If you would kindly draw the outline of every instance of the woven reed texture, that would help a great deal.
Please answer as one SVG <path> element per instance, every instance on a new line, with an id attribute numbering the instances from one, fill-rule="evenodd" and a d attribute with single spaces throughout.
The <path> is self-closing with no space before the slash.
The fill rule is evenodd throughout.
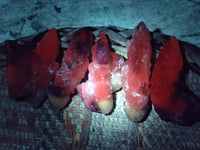
<path id="1" fill-rule="evenodd" d="M 115 109 L 111 115 L 105 115 L 97 113 L 93 113 L 86 109 L 79 96 L 74 96 L 69 106 L 62 110 L 57 110 L 54 108 L 46 101 L 41 108 L 37 109 L 33 108 L 25 102 L 16 102 L 8 96 L 6 82 L 6 66 L 1 64 L 0 73 L 0 150 L 8 150 L 45 149 L 67 149 L 108 150 L 132 150 L 136 149 L 141 150 L 180 150 L 200 149 L 200 123 L 197 123 L 191 127 L 184 127 L 162 121 L 155 112 L 153 107 L 148 119 L 142 123 L 132 123 L 126 116 L 123 110 L 123 99 L 120 91 L 116 93 Z M 102 32 L 105 32 L 109 37 L 113 47 L 117 52 L 126 57 L 126 49 L 125 47 L 127 39 L 130 38 L 132 30 L 109 27 L 102 27 L 100 28 L 86 28 L 94 33 L 96 37 Z M 187 83 L 192 90 L 200 97 L 200 77 L 191 70 L 187 77 Z M 63 48 L 67 47 L 73 32 L 78 29 L 66 28 L 58 30 Z"/>

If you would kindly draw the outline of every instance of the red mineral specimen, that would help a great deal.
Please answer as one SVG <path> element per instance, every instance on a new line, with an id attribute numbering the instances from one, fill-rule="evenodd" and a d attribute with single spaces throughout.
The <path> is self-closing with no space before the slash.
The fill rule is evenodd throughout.
<path id="1" fill-rule="evenodd" d="M 38 62 L 36 59 L 36 62 L 32 63 L 32 67 L 33 71 L 37 72 L 37 76 L 39 77 L 37 80 L 37 89 L 40 90 L 48 89 L 50 81 L 55 77 L 55 74 L 58 69 L 59 66 L 57 62 L 56 63 L 56 59 L 59 53 L 59 39 L 57 34 L 57 30 L 55 28 L 51 28 L 53 29 L 49 30 L 44 39 L 42 39 L 42 40 L 36 48 L 34 52 L 35 57 L 38 58 Z"/>
<path id="2" fill-rule="evenodd" d="M 150 97 L 152 102 L 155 107 L 155 109 L 159 115 L 163 120 L 172 122 L 187 126 L 191 125 L 200 119 L 200 103 L 197 97 L 190 91 L 187 88 L 183 87 L 179 80 L 181 73 L 183 65 L 183 60 L 178 41 L 173 35 L 169 40 L 163 47 L 155 63 L 152 74 L 151 83 Z"/>
<path id="3" fill-rule="evenodd" d="M 121 56 L 115 53 L 110 51 L 110 47 L 109 45 L 107 36 L 103 33 L 102 33 L 99 38 L 99 39 L 95 44 L 92 49 L 92 58 L 93 62 L 89 64 L 89 70 L 88 81 L 77 86 L 77 88 L 79 95 L 84 103 L 86 107 L 92 111 L 99 112 L 106 114 L 110 113 L 113 107 L 113 103 L 112 90 L 113 92 L 121 88 L 121 77 L 120 73 L 124 60 Z M 113 81 L 113 83 L 110 82 Z"/>
<path id="4" fill-rule="evenodd" d="M 89 58 L 90 50 L 94 41 L 94 35 L 91 33 L 83 29 L 81 29 L 73 33 L 72 38 L 62 61 L 61 68 L 57 71 L 55 79 L 51 88 L 50 87 L 50 92 L 49 99 L 50 101 L 55 107 L 60 108 L 64 107 L 69 100 L 70 95 L 75 93 L 74 92 L 77 85 L 84 77 L 88 67 L 89 63 Z"/>
<path id="5" fill-rule="evenodd" d="M 129 119 L 134 122 L 139 122 L 143 120 L 146 115 L 148 111 L 149 105 L 148 101 L 149 97 L 149 85 L 150 71 L 151 61 L 150 63 L 152 50 L 151 41 L 150 31 L 146 28 L 146 25 L 142 22 L 138 24 L 138 25 L 134 30 L 132 35 L 132 39 L 131 40 L 127 42 L 128 53 L 127 54 L 127 60 L 122 68 L 122 84 L 123 94 L 125 98 L 125 112 Z"/>
<path id="6" fill-rule="evenodd" d="M 58 55 L 59 51 L 59 40 L 57 30 L 54 28 L 53 28 L 49 30 L 45 37 L 45 39 L 44 37 L 40 43 L 39 43 L 34 52 L 41 60 L 42 61 L 47 64 L 51 64 L 54 63 Z"/>
<path id="7" fill-rule="evenodd" d="M 35 50 L 31 50 L 23 41 L 5 41 L 5 45 L 7 56 L 7 62 L 8 66 L 7 71 L 7 81 L 9 96 L 17 98 L 27 98 L 36 97 L 42 93 L 46 93 L 47 89 L 49 88 L 49 84 L 55 75 L 55 72 L 58 68 L 58 63 L 56 62 L 56 58 L 58 54 L 59 50 L 59 40 L 57 34 L 57 29 L 52 28 L 41 41 L 38 45 Z M 45 97 L 41 98 L 38 98 L 40 102 L 30 102 L 33 106 L 37 107 L 41 104 Z M 41 94 L 44 95 L 46 94 Z"/>
<path id="8" fill-rule="evenodd" d="M 151 84 L 151 99 L 154 105 L 159 108 L 164 108 L 169 110 L 173 108 L 173 104 L 171 100 L 170 101 L 171 94 L 175 89 L 174 85 L 173 84 L 179 81 L 179 74 L 182 68 L 183 64 L 182 56 L 180 50 L 180 48 L 178 42 L 175 37 L 171 37 L 171 39 L 165 44 L 160 53 L 155 63 L 154 68 L 152 73 Z"/>
<path id="9" fill-rule="evenodd" d="M 3 44 L 5 44 L 6 54 L 6 59 L 8 67 L 7 68 L 7 80 L 8 92 L 11 97 L 15 97 L 18 98 L 22 97 L 33 96 L 36 92 L 35 79 L 34 81 L 32 80 L 34 75 L 33 75 L 31 67 L 33 56 L 32 51 L 27 47 L 26 47 L 22 41 L 7 41 Z"/>

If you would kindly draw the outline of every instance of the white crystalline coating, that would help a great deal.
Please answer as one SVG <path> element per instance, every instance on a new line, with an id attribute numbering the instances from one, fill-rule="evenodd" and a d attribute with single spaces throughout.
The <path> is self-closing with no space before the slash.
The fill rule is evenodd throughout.
<path id="1" fill-rule="evenodd" d="M 86 92 L 90 94 L 88 95 L 94 95 L 94 84 L 91 82 L 86 82 L 87 84 L 87 89 L 89 90 Z M 86 94 L 86 93 L 85 92 L 85 94 Z"/>
<path id="2" fill-rule="evenodd" d="M 56 76 L 63 76 L 63 75 L 65 72 L 64 66 L 60 66 L 62 67 L 56 72 Z"/>
<path id="3" fill-rule="evenodd" d="M 125 83 L 124 91 L 125 90 L 129 89 L 129 86 L 127 80 L 126 79 L 124 83 Z"/>
<path id="4" fill-rule="evenodd" d="M 128 76 L 129 68 L 129 66 L 128 65 L 124 65 L 122 68 L 122 71 L 120 72 L 124 72 L 125 76 Z"/>
<path id="5" fill-rule="evenodd" d="M 122 56 L 119 61 L 119 64 L 118 68 L 122 68 L 122 67 L 124 63 L 124 58 Z"/>
<path id="6" fill-rule="evenodd" d="M 88 87 L 88 84 L 84 83 L 83 83 L 79 85 L 78 84 L 77 88 L 79 95 L 82 99 L 82 100 L 87 108 L 90 108 L 91 104 L 91 100 L 93 99 L 93 95 L 92 92 L 93 94 L 93 89 L 89 89 L 92 87 Z"/>
<path id="7" fill-rule="evenodd" d="M 122 68 L 121 72 L 123 72 L 121 77 L 125 76 L 128 77 L 129 67 L 128 65 L 124 65 Z M 124 82 L 124 88 L 123 86 L 124 90 L 128 90 L 129 88 L 128 81 L 126 77 L 126 80 L 122 81 Z"/>
<path id="8" fill-rule="evenodd" d="M 48 69 L 50 74 L 53 74 L 54 72 L 54 71 L 50 66 Z"/>
<path id="9" fill-rule="evenodd" d="M 141 95 L 139 93 L 133 92 L 132 93 L 133 97 L 140 97 Z"/>
<path id="10" fill-rule="evenodd" d="M 146 55 L 144 55 L 142 59 L 143 64 L 144 62 L 148 63 L 148 56 Z"/>
<path id="11" fill-rule="evenodd" d="M 126 47 L 128 50 L 131 45 L 131 40 L 128 40 L 126 44 Z"/>

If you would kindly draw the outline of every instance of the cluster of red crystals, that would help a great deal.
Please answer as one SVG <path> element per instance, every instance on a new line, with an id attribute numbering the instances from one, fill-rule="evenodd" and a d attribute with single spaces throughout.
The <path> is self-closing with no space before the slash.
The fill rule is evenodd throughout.
<path id="1" fill-rule="evenodd" d="M 7 82 L 9 95 L 12 97 L 18 98 L 25 97 L 30 97 L 36 95 L 42 91 L 46 91 L 48 89 L 49 85 L 50 82 L 55 75 L 55 71 L 58 69 L 58 65 L 56 62 L 56 58 L 59 52 L 59 40 L 57 34 L 57 30 L 54 28 L 52 28 L 41 41 L 35 50 L 31 50 L 28 46 L 22 42 L 24 41 L 6 41 L 5 44 L 6 51 L 7 57 L 7 62 L 8 66 L 7 71 Z"/>
<path id="2" fill-rule="evenodd" d="M 61 64 L 61 68 L 56 72 L 56 76 L 54 80 L 53 84 L 50 90 L 51 94 L 58 97 L 63 97 L 74 93 L 77 85 L 84 77 L 88 67 L 89 63 L 89 58 L 90 50 L 94 41 L 94 35 L 91 33 L 83 29 L 82 29 L 75 32 L 74 33 L 71 40 L 63 59 Z"/>
<path id="3" fill-rule="evenodd" d="M 120 72 L 124 61 L 122 57 L 119 55 L 115 53 L 110 51 L 110 47 L 109 45 L 107 36 L 104 33 L 100 34 L 99 39 L 95 44 L 92 49 L 92 61 L 89 66 L 89 70 L 88 81 L 77 86 L 77 88 L 79 95 L 87 108 L 93 111 L 98 111 L 107 114 L 111 111 L 113 107 L 112 92 L 112 85 L 111 81 L 112 71 L 114 75 L 115 74 Z"/>
<path id="4" fill-rule="evenodd" d="M 177 39 L 173 36 L 164 45 L 155 63 L 152 74 L 151 83 L 151 89 L 149 86 L 152 47 L 151 46 L 151 38 L 150 33 L 145 24 L 142 22 L 133 30 L 132 39 L 127 42 L 127 60 L 124 64 L 124 58 L 116 53 L 111 51 L 111 47 L 109 43 L 108 38 L 104 33 L 100 34 L 99 38 L 93 47 L 94 39 L 95 39 L 93 34 L 83 29 L 74 32 L 68 48 L 63 58 L 60 69 L 56 59 L 59 53 L 59 40 L 56 29 L 52 27 L 34 50 L 23 41 L 18 40 L 12 41 L 7 41 L 4 43 L 6 51 L 6 60 L 8 65 L 7 70 L 7 81 L 9 96 L 17 98 L 28 98 L 34 106 L 39 106 L 47 94 L 47 90 L 50 88 L 49 101 L 58 108 L 63 108 L 70 99 L 70 96 L 75 93 L 75 89 L 77 88 L 78 93 L 87 108 L 92 111 L 108 114 L 113 110 L 113 93 L 122 88 L 122 92 L 125 99 L 125 112 L 129 119 L 134 122 L 142 122 L 149 110 L 149 102 L 148 104 L 149 95 L 157 113 L 164 120 L 187 126 L 189 126 L 200 120 L 200 101 L 192 92 L 179 81 L 181 73 L 183 69 L 183 60 L 180 48 Z M 81 81 L 85 76 L 87 70 L 89 71 L 88 80 L 80 84 Z M 90 51 L 92 47 L 92 63 L 89 62 Z M 54 79 L 53 84 L 50 86 L 50 82 Z"/>

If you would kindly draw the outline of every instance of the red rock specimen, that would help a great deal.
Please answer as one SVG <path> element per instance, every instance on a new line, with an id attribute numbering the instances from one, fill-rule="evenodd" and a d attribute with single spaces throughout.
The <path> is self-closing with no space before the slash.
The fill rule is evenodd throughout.
<path id="1" fill-rule="evenodd" d="M 125 98 L 125 112 L 129 119 L 134 122 L 139 122 L 143 120 L 146 115 L 148 111 L 149 105 L 148 101 L 149 97 L 149 86 L 150 70 L 151 62 L 150 62 L 152 50 L 151 43 L 151 38 L 150 33 L 146 26 L 142 21 L 134 30 L 132 35 L 132 39 L 127 43 L 128 52 L 127 55 L 127 60 L 122 68 L 122 91 Z"/>
<path id="2" fill-rule="evenodd" d="M 15 97 L 18 98 L 22 97 L 33 96 L 36 92 L 36 87 L 34 83 L 34 81 L 32 81 L 33 77 L 33 73 L 31 67 L 31 65 L 33 57 L 32 51 L 27 47 L 20 41 L 6 41 L 5 44 L 7 60 L 7 66 L 8 64 L 7 71 L 7 80 L 8 92 L 11 97 Z"/>
<path id="3" fill-rule="evenodd" d="M 58 69 L 59 66 L 57 62 L 56 63 L 56 59 L 59 53 L 59 39 L 57 34 L 57 30 L 54 28 L 52 28 L 46 35 L 45 37 L 39 44 L 36 48 L 34 52 L 34 53 L 39 60 L 32 64 L 32 67 L 35 72 L 37 72 L 37 76 L 39 76 L 39 78 L 37 80 L 37 89 L 40 90 L 47 89 L 49 86 L 50 81 L 55 77 L 55 73 Z"/>
<path id="4" fill-rule="evenodd" d="M 49 100 L 55 107 L 60 108 L 64 107 L 70 99 L 70 95 L 74 93 L 77 85 L 84 77 L 88 67 L 89 63 L 89 58 L 90 50 L 94 41 L 94 35 L 91 33 L 83 29 L 81 29 L 73 33 L 72 38 L 62 61 L 61 68 L 57 71 L 55 79 L 53 84 L 51 88 L 50 89 Z"/>
<path id="5" fill-rule="evenodd" d="M 8 91 L 10 96 L 16 98 L 30 98 L 33 100 L 31 97 L 36 97 L 40 95 L 45 95 L 48 88 L 50 82 L 55 75 L 55 71 L 58 69 L 58 65 L 56 62 L 56 58 L 58 54 L 59 50 L 59 40 L 57 34 L 57 29 L 52 28 L 41 41 L 38 45 L 35 50 L 31 50 L 23 41 L 5 41 L 5 45 L 7 56 L 7 62 L 8 66 L 7 71 L 7 79 Z M 37 98 L 41 100 L 36 99 L 33 101 L 40 101 L 38 102 L 30 102 L 33 106 L 37 107 L 41 104 L 44 98 Z"/>
<path id="6" fill-rule="evenodd" d="M 108 39 L 104 33 L 102 33 L 99 38 L 99 39 L 95 44 L 92 49 L 92 62 L 89 66 L 89 70 L 88 81 L 77 86 L 77 88 L 79 95 L 87 108 L 92 111 L 99 112 L 106 114 L 110 113 L 113 107 L 113 101 L 112 92 L 113 92 L 121 88 L 121 76 L 120 74 L 121 68 L 124 62 L 124 59 L 119 55 L 115 53 L 110 51 L 110 46 L 108 42 Z"/>
<path id="7" fill-rule="evenodd" d="M 179 80 L 181 73 L 183 65 L 183 60 L 178 41 L 173 35 L 169 40 L 163 47 L 155 63 L 152 74 L 151 83 L 150 97 L 152 102 L 155 107 L 155 109 L 159 115 L 163 120 L 172 122 L 177 123 L 181 125 L 189 126 L 191 125 L 200 119 L 200 103 L 197 97 L 190 91 L 181 84 Z"/>

